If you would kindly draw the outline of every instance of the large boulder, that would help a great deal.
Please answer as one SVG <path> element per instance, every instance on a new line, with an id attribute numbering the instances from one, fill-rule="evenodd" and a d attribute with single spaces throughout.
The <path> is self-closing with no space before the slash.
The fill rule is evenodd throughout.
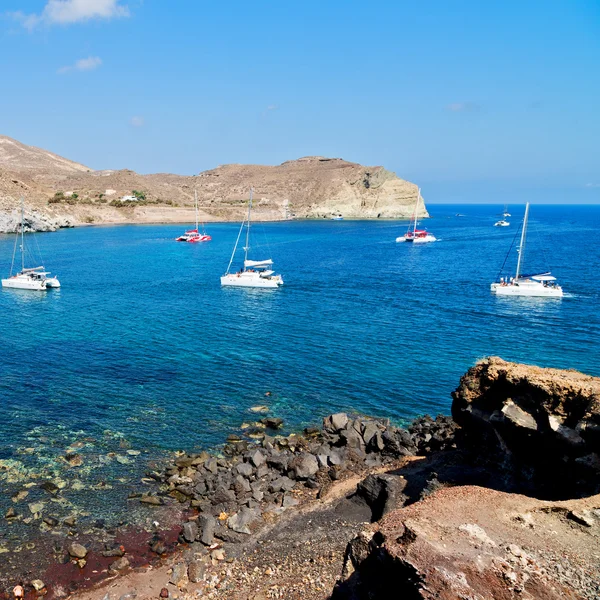
<path id="1" fill-rule="evenodd" d="M 565 502 L 550 502 L 473 486 L 441 489 L 426 500 L 392 512 L 351 541 L 347 548 L 342 575 L 331 598 L 335 600 L 380 600 L 395 598 L 415 600 L 440 600 L 473 599 L 506 600 L 520 598 L 552 600 L 566 599 L 594 599 L 600 597 L 600 564 L 597 559 L 597 537 L 600 532 L 600 520 L 592 518 L 600 503 L 600 496 Z M 576 518 L 579 514 L 586 516 L 587 525 Z"/>
<path id="2" fill-rule="evenodd" d="M 290 462 L 290 467 L 293 471 L 297 479 L 308 479 L 317 473 L 319 469 L 319 464 L 317 458 L 313 455 L 308 453 L 304 453 L 296 457 Z"/>
<path id="3" fill-rule="evenodd" d="M 462 377 L 459 386 L 453 394 L 452 415 L 461 428 L 466 445 L 482 456 L 506 467 L 506 471 L 523 476 L 539 492 L 551 497 L 569 497 L 598 491 L 600 487 L 600 379 L 569 370 L 550 369 L 507 362 L 495 356 L 479 362 Z"/>

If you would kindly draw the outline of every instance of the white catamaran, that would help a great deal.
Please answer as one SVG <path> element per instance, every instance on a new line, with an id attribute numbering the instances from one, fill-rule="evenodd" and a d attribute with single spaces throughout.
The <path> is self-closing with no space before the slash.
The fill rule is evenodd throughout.
<path id="1" fill-rule="evenodd" d="M 60 288 L 60 283 L 57 277 L 49 277 L 50 273 L 45 271 L 43 266 L 29 268 L 25 268 L 24 222 L 24 199 L 21 197 L 21 230 L 16 233 L 15 243 L 11 268 L 11 275 L 6 279 L 1 279 L 2 287 L 6 288 L 21 289 L 37 291 L 44 291 L 50 288 Z M 21 240 L 20 248 L 21 258 L 21 270 L 13 275 L 16 252 L 19 239 Z"/>
<path id="2" fill-rule="evenodd" d="M 260 260 L 248 260 L 250 237 L 251 216 L 253 193 L 253 189 L 251 189 L 247 216 L 241 225 L 231 257 L 226 273 L 221 278 L 221 286 L 247 287 L 262 288 L 276 288 L 284 284 L 281 276 L 275 274 L 271 268 L 273 264 L 272 259 Z M 238 272 L 232 273 L 230 271 L 244 227 L 246 227 L 246 234 L 244 250 L 244 258 L 243 267 Z"/>
<path id="3" fill-rule="evenodd" d="M 491 292 L 498 295 L 509 296 L 546 297 L 557 298 L 563 297 L 563 290 L 556 282 L 556 278 L 549 272 L 525 275 L 520 272 L 523 266 L 529 209 L 529 202 L 526 206 L 519 247 L 518 252 L 518 258 L 515 276 L 509 279 L 500 276 L 500 281 L 491 284 Z"/>
<path id="4" fill-rule="evenodd" d="M 437 241 L 436 237 L 425 229 L 421 230 L 417 229 L 418 221 L 418 210 L 422 199 L 419 187 L 418 196 L 414 211 L 414 219 L 408 228 L 405 234 L 396 238 L 396 242 L 410 242 L 416 244 L 428 243 Z"/>

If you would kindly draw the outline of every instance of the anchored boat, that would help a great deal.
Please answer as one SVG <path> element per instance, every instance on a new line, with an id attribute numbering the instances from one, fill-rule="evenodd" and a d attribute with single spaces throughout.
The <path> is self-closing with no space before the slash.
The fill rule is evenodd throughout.
<path id="1" fill-rule="evenodd" d="M 281 276 L 274 273 L 272 269 L 273 263 L 272 259 L 258 260 L 252 260 L 248 259 L 250 239 L 251 216 L 253 193 L 253 189 L 251 189 L 247 216 L 242 223 L 236 240 L 229 264 L 226 273 L 221 278 L 221 286 L 265 288 L 277 288 L 284 284 Z M 244 250 L 244 259 L 242 268 L 238 271 L 234 273 L 230 271 L 244 228 L 246 229 L 246 234 Z"/>
<path id="2" fill-rule="evenodd" d="M 195 190 L 195 210 L 196 224 L 195 229 L 188 230 L 182 235 L 177 238 L 176 237 L 176 241 L 183 242 L 194 243 L 210 241 L 212 239 L 210 235 L 206 234 L 204 227 L 204 223 L 202 223 L 202 233 L 200 233 L 199 228 L 198 207 L 198 203 L 197 190 Z"/>
<path id="3" fill-rule="evenodd" d="M 25 267 L 24 217 L 24 199 L 21 197 L 21 231 L 16 233 L 15 243 L 11 267 L 11 272 L 9 277 L 1 280 L 2 288 L 20 289 L 36 291 L 45 291 L 49 288 L 60 288 L 60 283 L 57 277 L 47 277 L 51 274 L 46 271 L 43 266 L 28 268 Z M 21 270 L 13 275 L 17 246 L 20 237 Z"/>
<path id="4" fill-rule="evenodd" d="M 422 200 L 419 187 L 417 202 L 414 211 L 414 216 L 405 234 L 396 238 L 396 242 L 408 242 L 417 244 L 428 243 L 437 241 L 436 237 L 425 229 L 417 229 L 418 221 L 417 216 L 420 203 Z"/>
<path id="5" fill-rule="evenodd" d="M 518 252 L 518 258 L 515 275 L 514 277 L 508 278 L 500 277 L 499 282 L 492 283 L 490 287 L 492 293 L 504 296 L 521 296 L 559 298 L 563 297 L 563 290 L 556 282 L 556 278 L 549 272 L 533 274 L 522 274 L 521 272 L 524 262 L 524 256 L 527 233 L 527 229 L 529 210 L 529 202 L 526 206 Z"/>

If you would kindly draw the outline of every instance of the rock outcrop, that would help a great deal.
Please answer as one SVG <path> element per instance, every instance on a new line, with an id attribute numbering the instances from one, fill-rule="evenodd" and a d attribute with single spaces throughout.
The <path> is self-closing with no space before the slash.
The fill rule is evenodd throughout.
<path id="1" fill-rule="evenodd" d="M 332 600 L 386 600 L 392 598 L 434 600 L 505 600 L 520 598 L 552 600 L 567 599 L 597 599 L 600 594 L 600 564 L 597 557 L 597 544 L 600 537 L 600 496 L 565 502 L 547 502 L 477 487 L 454 487 L 439 491 L 425 500 L 389 514 L 378 523 L 357 536 L 347 548 L 342 577 L 332 596 Z M 587 516 L 586 525 L 575 515 Z"/>
<path id="2" fill-rule="evenodd" d="M 198 192 L 201 217 L 204 221 L 240 220 L 245 213 L 250 186 L 254 188 L 255 217 L 260 220 L 281 220 L 289 218 L 329 218 L 340 213 L 346 218 L 409 218 L 414 212 L 418 191 L 416 184 L 401 179 L 381 166 L 367 167 L 338 158 L 306 157 L 285 162 L 276 166 L 228 164 L 191 176 L 168 174 L 141 175 L 130 170 L 93 170 L 43 150 L 0 136 L 0 215 L 14 209 L 21 195 L 25 196 L 27 204 L 51 215 L 65 217 L 76 223 L 145 222 L 185 222 L 194 220 L 194 189 Z M 134 190 L 141 192 L 143 198 L 121 202 L 121 198 L 131 196 Z M 422 204 L 419 213 L 421 217 L 429 216 Z"/>
<path id="3" fill-rule="evenodd" d="M 463 428 L 464 446 L 479 452 L 485 447 L 482 457 L 488 462 L 504 467 L 504 472 L 528 489 L 552 498 L 561 498 L 600 492 L 600 379 L 572 371 L 542 368 L 506 362 L 493 356 L 478 363 L 462 377 L 459 386 L 453 394 L 452 413 L 455 421 Z"/>
<path id="4" fill-rule="evenodd" d="M 473 600 L 523 598 L 551 600 L 556 598 L 593 599 L 600 597 L 600 569 L 597 551 L 600 534 L 600 482 L 598 428 L 600 424 L 600 379 L 575 372 L 510 363 L 494 357 L 479 362 L 463 376 L 453 396 L 452 414 L 460 429 L 452 434 L 456 449 L 430 453 L 422 462 L 411 462 L 395 470 L 368 476 L 358 487 L 358 494 L 371 506 L 374 519 L 382 519 L 356 537 L 348 546 L 342 576 L 333 595 L 334 600 L 376 600 L 393 597 L 448 600 L 465 597 Z M 436 434 L 427 433 L 422 439 L 431 442 Z"/>

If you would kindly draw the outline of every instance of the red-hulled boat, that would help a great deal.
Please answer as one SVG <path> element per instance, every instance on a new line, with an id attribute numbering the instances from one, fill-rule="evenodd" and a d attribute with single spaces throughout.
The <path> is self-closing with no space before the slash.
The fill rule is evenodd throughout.
<path id="1" fill-rule="evenodd" d="M 196 223 L 196 227 L 193 229 L 185 231 L 185 233 L 177 238 L 176 237 L 176 241 L 181 242 L 195 243 L 211 241 L 212 237 L 206 233 L 203 226 L 201 234 L 199 230 L 198 213 L 198 205 L 197 192 L 195 189 L 195 201 Z"/>

